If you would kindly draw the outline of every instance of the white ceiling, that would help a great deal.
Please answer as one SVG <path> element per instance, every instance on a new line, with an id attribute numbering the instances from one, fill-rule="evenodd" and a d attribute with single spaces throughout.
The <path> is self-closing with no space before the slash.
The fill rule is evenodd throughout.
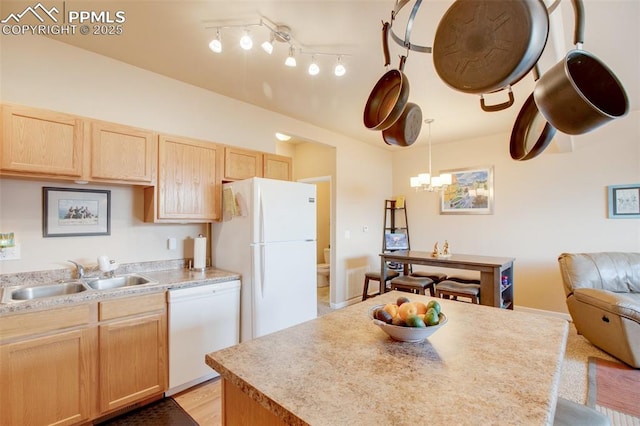
<path id="1" fill-rule="evenodd" d="M 289 116 L 383 147 L 381 132 L 366 130 L 362 118 L 365 103 L 374 85 L 384 72 L 381 38 L 382 21 L 390 19 L 395 0 L 349 0 L 167 1 L 113 0 L 109 2 L 91 2 L 91 9 L 123 10 L 127 13 L 123 36 L 72 36 L 55 38 L 73 45 L 249 103 Z M 458 92 L 446 86 L 436 75 L 430 54 L 411 51 L 404 71 L 410 83 L 410 100 L 421 107 L 423 116 L 435 119 L 432 129 L 433 143 L 445 142 L 510 131 L 521 106 L 535 86 L 530 74 L 514 85 L 515 105 L 505 111 L 490 113 L 480 110 L 479 96 Z M 586 17 L 585 48 L 609 66 L 623 83 L 629 96 L 631 109 L 637 110 L 640 94 L 640 0 L 584 0 Z M 248 52 L 241 50 L 238 45 L 241 29 L 223 29 L 223 54 L 213 54 L 207 45 L 215 36 L 211 21 L 227 23 L 257 23 L 260 16 L 291 28 L 292 36 L 308 51 L 348 54 L 343 59 L 348 74 L 338 79 L 331 71 L 336 58 L 323 55 L 315 57 L 322 68 L 320 75 L 313 77 L 306 72 L 311 56 L 298 56 L 298 68 L 283 66 L 288 47 L 278 42 L 271 57 L 258 46 L 270 34 L 265 27 L 253 27 L 254 49 Z M 570 2 L 565 0 L 551 16 L 553 22 L 547 46 L 539 63 L 543 73 L 572 47 L 573 15 Z M 431 46 L 437 24 L 454 0 L 424 0 L 413 24 L 411 43 Z M 410 11 L 415 3 L 411 0 L 401 11 L 394 24 L 394 31 L 403 37 Z M 398 57 L 405 50 L 391 41 L 392 66 L 397 67 Z M 489 102 L 497 103 L 506 100 L 504 91 L 487 97 Z M 425 144 L 428 132 L 424 127 L 416 144 Z M 559 41 L 561 48 L 556 51 L 553 44 Z"/>

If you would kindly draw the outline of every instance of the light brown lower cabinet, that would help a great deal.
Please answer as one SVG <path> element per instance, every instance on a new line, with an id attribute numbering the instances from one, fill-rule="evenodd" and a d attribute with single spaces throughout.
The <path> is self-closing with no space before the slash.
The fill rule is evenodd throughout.
<path id="1" fill-rule="evenodd" d="M 100 365 L 99 377 L 100 389 L 100 411 L 105 413 L 164 392 L 168 386 L 167 341 L 167 320 L 165 295 L 163 293 L 100 302 L 100 324 L 99 329 Z"/>
<path id="2" fill-rule="evenodd" d="M 0 317 L 0 425 L 69 425 L 84 424 L 136 403 L 161 397 L 168 385 L 168 368 L 166 296 L 164 292 L 140 296 L 133 296 L 60 308 L 8 315 Z"/>
<path id="3" fill-rule="evenodd" d="M 1 425 L 71 425 L 86 422 L 94 416 L 96 395 L 95 380 L 98 358 L 97 350 L 98 345 L 94 303 L 93 309 L 87 305 L 15 315 L 0 318 L 0 337 L 3 342 L 0 346 L 0 401 Z"/>
<path id="4" fill-rule="evenodd" d="M 284 426 L 286 423 L 243 392 L 238 386 L 223 378 L 222 381 L 222 425 L 255 425 L 259 424 L 262 426 Z"/>

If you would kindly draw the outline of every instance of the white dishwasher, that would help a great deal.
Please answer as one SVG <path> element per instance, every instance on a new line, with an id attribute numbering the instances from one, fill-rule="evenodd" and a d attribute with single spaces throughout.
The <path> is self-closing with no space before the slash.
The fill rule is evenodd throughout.
<path id="1" fill-rule="evenodd" d="M 165 393 L 168 396 L 220 375 L 204 363 L 206 354 L 239 343 L 240 323 L 240 280 L 225 282 L 179 289 L 170 289 L 168 294 L 169 340 L 169 390 Z"/>

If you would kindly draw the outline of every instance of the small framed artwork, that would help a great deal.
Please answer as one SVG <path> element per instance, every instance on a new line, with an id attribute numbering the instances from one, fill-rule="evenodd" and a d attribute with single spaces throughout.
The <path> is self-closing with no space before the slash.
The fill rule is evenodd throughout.
<path id="1" fill-rule="evenodd" d="M 493 184 L 493 166 L 484 166 L 471 168 L 440 171 L 440 175 L 447 173 L 452 175 L 451 183 L 444 188 L 441 192 L 440 214 L 492 214 L 494 201 Z"/>
<path id="2" fill-rule="evenodd" d="M 98 190 L 63 188 L 43 187 L 43 237 L 97 236 L 110 235 L 110 190 Z"/>
<path id="3" fill-rule="evenodd" d="M 608 186 L 608 218 L 640 218 L 640 184 L 631 184 L 629 185 L 616 185 Z"/>

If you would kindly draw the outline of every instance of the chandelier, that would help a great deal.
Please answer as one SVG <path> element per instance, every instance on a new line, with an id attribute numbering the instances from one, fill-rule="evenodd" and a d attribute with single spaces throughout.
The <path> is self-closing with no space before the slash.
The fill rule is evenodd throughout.
<path id="1" fill-rule="evenodd" d="M 417 191 L 424 191 L 433 192 L 446 189 L 446 187 L 452 183 L 452 175 L 448 173 L 441 174 L 438 176 L 433 176 L 432 171 L 431 133 L 431 125 L 435 120 L 427 117 L 424 121 L 428 126 L 428 173 L 421 173 L 416 176 L 410 178 L 410 186 Z"/>
<path id="2" fill-rule="evenodd" d="M 250 33 L 250 28 L 255 27 L 264 27 L 269 31 L 268 36 L 260 45 L 265 53 L 269 55 L 273 53 L 276 42 L 283 43 L 288 45 L 288 54 L 284 64 L 289 67 L 296 67 L 298 62 L 295 56 L 307 56 L 311 58 L 308 67 L 308 74 L 312 76 L 317 75 L 322 71 L 316 57 L 323 56 L 335 57 L 335 64 L 333 68 L 333 72 L 335 76 L 340 77 L 347 73 L 342 58 L 350 54 L 328 52 L 312 51 L 306 48 L 292 37 L 290 27 L 286 25 L 279 25 L 272 22 L 268 19 L 261 16 L 257 23 L 208 25 L 204 29 L 215 29 L 216 35 L 214 39 L 210 41 L 209 46 L 210 50 L 217 54 L 222 53 L 223 48 L 221 31 L 225 29 L 239 28 L 243 29 L 242 35 L 239 40 L 239 44 L 242 49 L 247 51 L 252 50 L 254 43 L 253 37 L 259 35 Z"/>

